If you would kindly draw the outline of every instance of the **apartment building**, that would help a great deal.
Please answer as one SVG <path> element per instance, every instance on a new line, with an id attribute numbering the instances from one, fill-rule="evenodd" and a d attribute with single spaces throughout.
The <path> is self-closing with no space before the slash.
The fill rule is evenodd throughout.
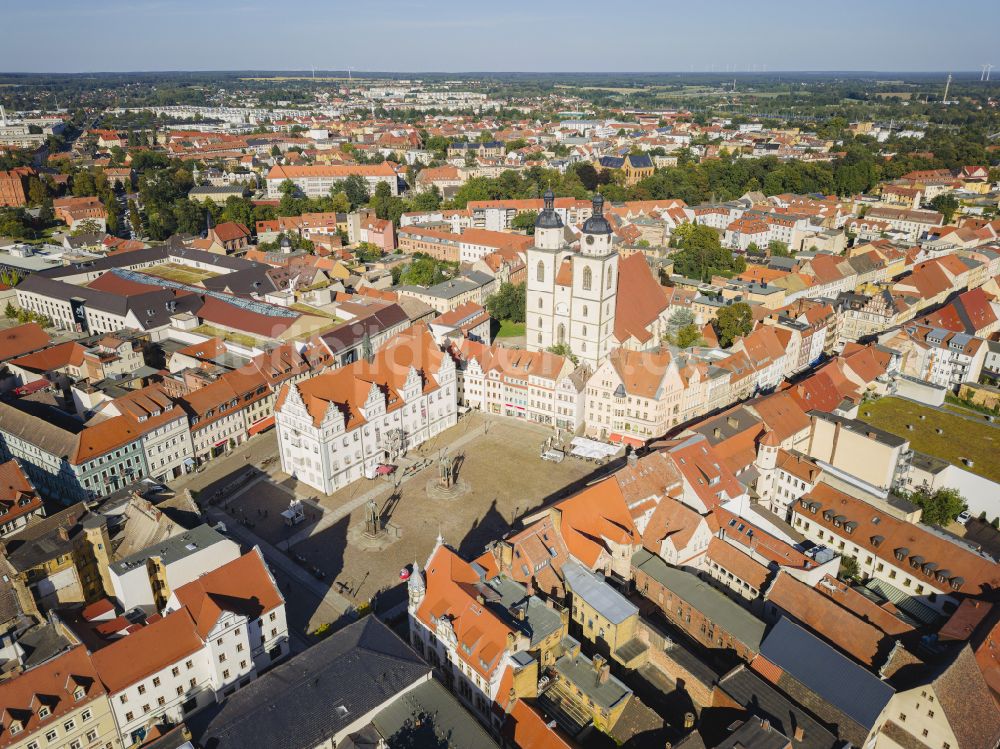
<path id="1" fill-rule="evenodd" d="M 0 539 L 18 531 L 34 518 L 44 517 L 45 512 L 43 502 L 17 460 L 12 459 L 0 464 Z"/>
<path id="2" fill-rule="evenodd" d="M 396 169 L 390 162 L 384 162 L 377 165 L 277 165 L 272 167 L 266 177 L 268 199 L 281 198 L 281 186 L 286 180 L 291 182 L 299 192 L 308 197 L 324 197 L 329 195 L 332 187 L 350 176 L 359 176 L 364 179 L 372 194 L 380 183 L 387 184 L 393 197 L 399 195 L 399 180 Z"/>
<path id="3" fill-rule="evenodd" d="M 588 434 L 603 435 L 609 439 L 634 445 L 641 445 L 651 438 L 662 435 L 671 427 L 679 423 L 684 385 L 671 354 L 666 351 L 654 352 L 636 351 L 620 348 L 612 351 L 597 368 L 586 387 L 585 421 Z"/>
<path id="4" fill-rule="evenodd" d="M 490 346 L 466 339 L 452 341 L 449 351 L 458 362 L 459 401 L 462 405 L 492 413 L 575 431 L 583 423 L 584 405 L 584 386 L 590 371 L 584 367 L 576 367 L 569 358 L 546 352 L 531 352 L 494 345 Z"/>
<path id="5" fill-rule="evenodd" d="M 120 605 L 127 610 L 137 607 L 148 607 L 161 612 L 167 605 L 173 592 L 181 586 L 240 557 L 239 546 L 209 526 L 203 524 L 113 562 L 110 566 L 109 574 L 113 595 Z"/>
<path id="6" fill-rule="evenodd" d="M 1000 573 L 994 560 L 930 527 L 919 524 L 919 509 L 911 505 L 912 513 L 901 510 L 890 511 L 891 505 L 876 506 L 821 481 L 813 490 L 801 498 L 792 509 L 792 526 L 810 540 L 827 546 L 841 555 L 854 558 L 863 578 L 877 580 L 885 591 L 916 601 L 934 612 L 948 614 L 954 611 L 963 597 L 1000 584 Z"/>
<path id="7" fill-rule="evenodd" d="M 49 745 L 77 749 L 96 747 L 112 747 L 120 745 L 120 736 L 112 711 L 108 693 L 84 646 L 76 645 L 57 656 L 0 683 L 0 703 L 4 708 L 0 726 L 0 746 L 4 749 L 38 749 Z"/>

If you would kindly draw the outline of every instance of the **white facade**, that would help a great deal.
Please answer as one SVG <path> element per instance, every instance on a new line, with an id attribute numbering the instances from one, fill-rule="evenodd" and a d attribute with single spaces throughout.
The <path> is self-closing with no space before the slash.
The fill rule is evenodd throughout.
<path id="1" fill-rule="evenodd" d="M 337 372 L 288 386 L 287 395 L 275 413 L 282 469 L 317 490 L 329 494 L 363 477 L 372 476 L 380 464 L 394 461 L 396 457 L 457 423 L 457 390 L 455 366 L 451 358 L 439 353 L 436 371 L 423 370 L 423 375 L 410 365 L 403 381 L 389 386 L 394 390 L 391 401 L 379 384 L 396 375 L 402 380 L 402 373 L 366 373 L 368 389 L 364 403 L 355 402 L 356 388 L 362 386 L 354 376 L 356 370 L 362 378 L 360 367 L 368 366 L 367 362 L 357 362 Z M 306 399 L 324 401 L 325 411 L 317 424 L 307 407 L 302 390 L 306 390 Z M 338 405 L 349 401 L 357 415 L 348 422 Z M 431 334 L 424 332 L 432 346 Z"/>
<path id="2" fill-rule="evenodd" d="M 563 231 L 561 225 L 539 225 L 535 233 L 536 245 L 527 251 L 527 271 L 526 344 L 530 351 L 544 350 L 554 346 L 566 346 L 580 361 L 595 369 L 613 347 L 617 294 L 618 265 L 619 257 L 612 243 L 610 227 L 600 214 L 599 197 L 595 199 L 594 215 L 584 225 L 580 252 L 574 252 L 562 243 Z M 550 196 L 546 196 L 546 210 L 540 216 L 540 224 L 549 213 L 555 219 Z"/>

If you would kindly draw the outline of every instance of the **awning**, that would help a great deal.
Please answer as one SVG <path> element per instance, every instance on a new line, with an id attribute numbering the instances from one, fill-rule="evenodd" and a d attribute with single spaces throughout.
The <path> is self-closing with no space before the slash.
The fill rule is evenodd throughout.
<path id="1" fill-rule="evenodd" d="M 645 442 L 641 440 L 617 433 L 612 433 L 609 437 L 610 442 L 625 444 L 635 448 L 639 448 L 644 446 Z"/>
<path id="2" fill-rule="evenodd" d="M 265 418 L 250 426 L 248 430 L 248 435 L 252 436 L 268 429 L 275 425 L 275 417 L 272 415 Z"/>
<path id="3" fill-rule="evenodd" d="M 227 444 L 229 441 L 228 439 L 224 439 L 215 443 L 213 447 L 219 447 Z"/>
<path id="4" fill-rule="evenodd" d="M 380 464 L 376 469 L 376 473 L 379 475 L 387 475 L 392 473 L 396 470 L 394 465 Z"/>

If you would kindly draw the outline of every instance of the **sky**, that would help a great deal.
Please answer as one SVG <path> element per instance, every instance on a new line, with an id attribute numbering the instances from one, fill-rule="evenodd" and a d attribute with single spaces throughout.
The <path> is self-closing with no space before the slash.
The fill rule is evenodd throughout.
<path id="1" fill-rule="evenodd" d="M 617 2 L 586 0 L 463 0 L 295 0 L 289 3 L 269 0 L 0 0 L 0 72 L 71 72 L 197 70 L 357 70 L 410 72 L 515 71 L 559 72 L 798 71 L 979 71 L 984 63 L 1000 63 L 1000 0 L 844 0 L 833 4 L 804 0 L 741 0 L 621 0 Z"/>

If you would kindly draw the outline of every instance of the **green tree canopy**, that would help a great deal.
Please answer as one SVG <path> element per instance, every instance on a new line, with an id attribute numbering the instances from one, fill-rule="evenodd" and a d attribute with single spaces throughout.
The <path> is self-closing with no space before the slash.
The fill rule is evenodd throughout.
<path id="1" fill-rule="evenodd" d="M 517 323 L 525 323 L 526 301 L 526 284 L 515 285 L 508 282 L 503 282 L 497 292 L 487 298 L 485 305 L 491 316 L 498 320 L 507 320 Z"/>
<path id="2" fill-rule="evenodd" d="M 748 304 L 740 302 L 722 307 L 719 311 L 713 326 L 719 338 L 720 344 L 724 347 L 728 347 L 739 337 L 748 334 L 753 329 L 753 318 L 751 309 Z"/>
<path id="3" fill-rule="evenodd" d="M 925 487 L 920 487 L 905 497 L 922 508 L 922 522 L 932 525 L 941 526 L 946 526 L 954 520 L 959 514 L 967 509 L 967 504 L 960 492 L 956 489 L 943 487 L 933 491 Z"/>

